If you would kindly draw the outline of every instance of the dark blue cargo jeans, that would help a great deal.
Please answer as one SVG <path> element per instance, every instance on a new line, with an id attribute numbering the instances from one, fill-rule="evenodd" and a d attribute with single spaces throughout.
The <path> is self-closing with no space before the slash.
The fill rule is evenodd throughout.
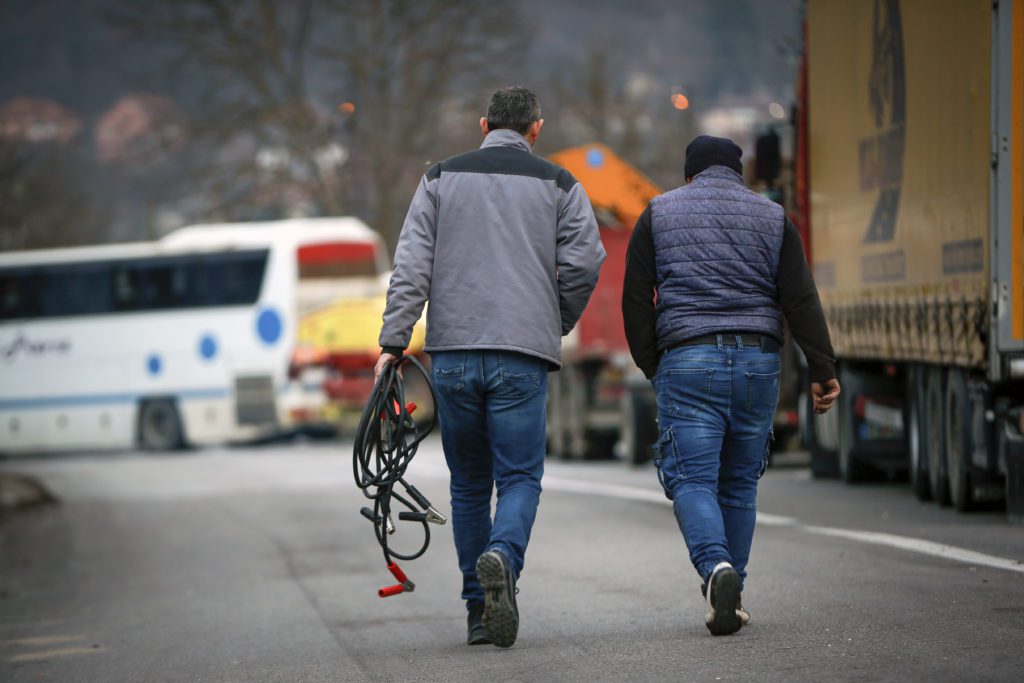
<path id="1" fill-rule="evenodd" d="M 462 596 L 469 606 L 483 603 L 484 597 L 475 569 L 477 558 L 486 550 L 499 549 L 510 561 L 514 575 L 518 577 L 523 568 L 525 555 L 539 501 L 546 448 L 547 361 L 515 352 L 471 351 L 432 352 L 432 373 L 437 395 L 443 447 L 451 478 L 452 525 L 459 566 L 463 576 Z M 496 486 L 497 500 L 493 521 L 491 517 L 491 497 Z"/>
<path id="2" fill-rule="evenodd" d="M 763 346 L 715 344 L 677 347 L 663 354 L 655 378 L 660 432 L 655 463 L 667 496 L 673 501 L 675 514 L 686 543 L 693 566 L 705 582 L 718 562 L 730 562 L 744 580 L 755 526 L 757 483 L 765 471 L 779 389 L 780 357 L 778 343 L 768 338 Z M 726 335 L 725 341 L 743 341 Z"/>

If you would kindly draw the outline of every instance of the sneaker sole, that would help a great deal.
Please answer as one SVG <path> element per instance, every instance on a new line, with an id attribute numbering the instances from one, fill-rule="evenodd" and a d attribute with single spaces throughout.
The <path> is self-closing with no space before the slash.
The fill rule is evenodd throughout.
<path id="1" fill-rule="evenodd" d="M 487 633 L 494 645 L 505 648 L 512 646 L 516 640 L 518 632 L 518 616 L 508 597 L 508 587 L 505 569 L 500 559 L 486 553 L 479 558 L 476 568 L 477 575 L 485 594 L 485 604 L 483 620 Z"/>
<path id="2" fill-rule="evenodd" d="M 706 615 L 706 624 L 712 635 L 728 635 L 739 631 L 743 624 L 736 612 L 736 607 L 739 603 L 740 595 L 740 582 L 739 575 L 733 570 L 729 569 L 721 572 L 714 580 L 714 584 L 709 587 L 709 593 L 715 596 L 715 607 L 710 606 L 710 599 Z"/>

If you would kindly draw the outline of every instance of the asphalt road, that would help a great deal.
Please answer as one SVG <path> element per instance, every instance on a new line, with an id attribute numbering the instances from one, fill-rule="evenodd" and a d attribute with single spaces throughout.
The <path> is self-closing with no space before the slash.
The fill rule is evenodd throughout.
<path id="1" fill-rule="evenodd" d="M 676 525 L 651 469 L 630 470 L 616 463 L 576 464 L 549 461 L 539 516 L 520 586 L 521 635 L 512 650 L 464 646 L 465 624 L 449 527 L 437 528 L 427 556 L 403 566 L 417 585 L 415 593 L 380 600 L 376 588 L 391 582 L 352 483 L 349 446 L 295 445 L 156 456 L 128 454 L 3 461 L 0 468 L 38 475 L 62 500 L 60 506 L 20 514 L 0 528 L 0 681 L 311 681 L 930 680 L 1022 680 L 1024 650 L 1024 528 L 1009 526 L 999 512 L 964 515 L 916 502 L 904 485 L 849 486 L 811 481 L 804 468 L 773 468 L 762 481 L 759 522 L 744 600 L 754 622 L 734 637 L 711 638 L 704 626 L 702 599 Z M 436 440 L 419 453 L 409 478 L 445 512 L 448 508 L 443 462 Z"/>

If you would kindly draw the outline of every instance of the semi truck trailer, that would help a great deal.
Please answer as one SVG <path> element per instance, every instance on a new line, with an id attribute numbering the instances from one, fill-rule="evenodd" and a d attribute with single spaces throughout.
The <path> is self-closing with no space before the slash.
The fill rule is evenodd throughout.
<path id="1" fill-rule="evenodd" d="M 804 69 L 798 102 L 795 217 L 802 234 L 832 333 L 842 390 L 837 409 L 818 417 L 803 404 L 801 424 L 815 476 L 837 476 L 851 483 L 881 472 L 907 471 L 916 496 L 963 509 L 1006 496 L 1011 516 L 1020 515 L 1024 420 L 1024 0 L 807 0 Z"/>

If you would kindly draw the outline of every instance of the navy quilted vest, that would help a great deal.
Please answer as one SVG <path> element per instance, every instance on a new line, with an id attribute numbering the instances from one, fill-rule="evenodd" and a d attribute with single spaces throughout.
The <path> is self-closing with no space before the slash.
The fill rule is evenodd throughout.
<path id="1" fill-rule="evenodd" d="M 712 166 L 696 176 L 690 184 L 656 197 L 651 203 L 652 230 L 657 274 L 657 333 L 659 349 L 665 349 L 685 340 L 711 333 L 730 331 L 768 334 L 782 342 L 784 337 L 783 316 L 777 297 L 776 281 L 785 217 L 782 207 L 746 188 L 739 174 L 725 166 Z"/>

